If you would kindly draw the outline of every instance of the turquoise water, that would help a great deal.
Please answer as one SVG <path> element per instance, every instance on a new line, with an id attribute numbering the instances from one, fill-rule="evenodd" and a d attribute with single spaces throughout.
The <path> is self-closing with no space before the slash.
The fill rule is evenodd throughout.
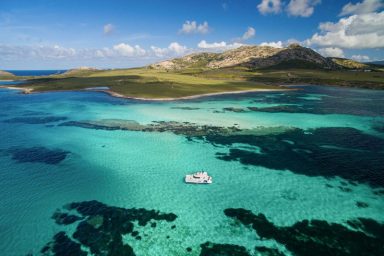
<path id="1" fill-rule="evenodd" d="M 316 219 L 346 225 L 346 221 L 358 218 L 368 218 L 380 223 L 384 222 L 384 166 L 384 91 L 375 91 L 314 86 L 291 92 L 269 92 L 211 97 L 179 102 L 148 102 L 118 99 L 97 92 L 67 92 L 24 95 L 14 90 L 0 89 L 0 249 L 3 255 L 38 255 L 43 246 L 59 231 L 66 231 L 70 237 L 77 225 L 58 226 L 51 217 L 54 211 L 71 202 L 95 200 L 111 206 L 152 209 L 177 215 L 173 230 L 166 221 L 159 221 L 155 229 L 133 224 L 142 236 L 140 241 L 129 235 L 123 236 L 123 241 L 131 246 L 137 255 L 200 255 L 200 245 L 208 241 L 219 244 L 234 244 L 243 246 L 253 255 L 254 246 L 274 247 L 289 256 L 295 254 L 274 239 L 260 240 L 251 228 L 236 224 L 222 212 L 228 208 L 245 208 L 255 213 L 262 213 L 277 226 L 290 226 L 299 221 Z M 105 121 L 105 119 L 133 120 L 145 126 L 157 121 L 191 122 L 195 126 L 237 127 L 249 137 L 223 136 L 201 136 L 179 133 L 168 127 L 164 132 L 134 131 L 127 129 L 85 128 L 74 125 L 60 125 L 70 121 Z M 204 186 L 183 184 L 183 175 L 202 169 L 207 170 L 214 180 L 212 185 Z M 357 163 L 348 165 L 352 157 Z M 193 252 L 185 252 L 188 246 Z"/>

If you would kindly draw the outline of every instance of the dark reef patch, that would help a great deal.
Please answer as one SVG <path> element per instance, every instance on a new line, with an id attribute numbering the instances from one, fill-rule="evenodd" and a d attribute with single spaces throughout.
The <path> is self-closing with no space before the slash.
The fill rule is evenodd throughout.
<path id="1" fill-rule="evenodd" d="M 380 189 L 382 190 L 375 190 L 374 193 L 375 195 L 382 196 L 384 195 L 384 189 Z"/>
<path id="2" fill-rule="evenodd" d="M 368 208 L 369 206 L 369 204 L 364 202 L 358 201 L 357 200 L 356 205 L 358 208 Z"/>
<path id="3" fill-rule="evenodd" d="M 295 105 L 278 105 L 280 106 L 262 107 L 248 107 L 249 110 L 256 112 L 260 112 L 277 113 L 312 113 L 321 114 L 318 109 L 315 111 L 314 109 L 306 107 L 306 108 L 301 106 Z"/>
<path id="4" fill-rule="evenodd" d="M 277 93 L 275 94 L 271 93 L 265 94 L 255 95 L 253 101 L 258 103 L 277 104 L 287 105 L 292 104 L 300 104 L 298 111 L 305 111 L 305 113 L 322 114 L 343 114 L 367 116 L 383 116 L 384 112 L 382 94 L 373 91 L 368 93 L 365 91 L 342 90 L 335 88 L 327 88 L 315 86 L 306 86 L 304 90 L 308 95 L 303 94 L 302 88 L 296 91 L 285 92 L 282 94 Z M 317 100 L 313 100 L 313 96 L 317 98 Z"/>
<path id="5" fill-rule="evenodd" d="M 201 108 L 195 107 L 191 107 L 185 106 L 187 107 L 171 107 L 171 109 L 175 109 L 188 110 L 198 110 Z"/>
<path id="6" fill-rule="evenodd" d="M 280 170 L 289 170 L 295 173 L 311 176 L 318 176 L 331 177 L 338 176 L 351 181 L 368 183 L 374 186 L 379 186 L 384 187 L 384 168 L 381 163 L 384 158 L 384 140 L 378 137 L 366 134 L 352 128 L 345 128 L 337 127 L 335 128 L 319 128 L 306 131 L 299 129 L 291 130 L 278 134 L 270 134 L 265 136 L 241 134 L 229 135 L 224 136 L 219 134 L 205 136 L 205 141 L 209 142 L 216 145 L 223 145 L 230 146 L 236 143 L 246 144 L 259 147 L 261 152 L 257 152 L 238 148 L 231 148 L 228 153 L 216 153 L 217 158 L 226 161 L 238 161 L 246 165 L 264 166 L 271 169 Z M 340 187 L 344 190 L 350 190 L 350 188 Z M 285 143 L 286 140 L 294 142 L 292 143 Z"/>
<path id="7" fill-rule="evenodd" d="M 377 121 L 373 123 L 372 128 L 377 131 L 383 133 L 384 133 L 384 121 Z"/>
<path id="8" fill-rule="evenodd" d="M 134 221 L 137 221 L 140 226 L 146 226 L 149 222 L 152 225 L 158 221 L 164 220 L 168 222 L 174 221 L 177 217 L 174 213 L 160 213 L 159 211 L 133 208 L 128 209 L 119 207 L 109 206 L 95 200 L 89 201 L 71 203 L 63 208 L 69 212 L 56 211 L 53 216 L 57 224 L 64 225 L 69 225 L 80 220 L 73 235 L 74 240 L 67 236 L 65 232 L 60 232 L 55 235 L 52 242 L 48 243 L 41 251 L 43 255 L 83 255 L 80 246 L 86 247 L 93 255 L 106 255 L 133 256 L 135 254 L 131 246 L 123 243 L 123 235 L 129 234 L 137 240 L 141 240 L 142 238 L 137 231 L 134 231 Z M 68 213 L 76 211 L 81 217 Z M 67 251 L 72 253 L 62 254 Z"/>
<path id="9" fill-rule="evenodd" d="M 2 122 L 11 123 L 16 123 L 35 124 L 43 124 L 61 121 L 63 121 L 67 119 L 67 117 L 49 116 L 37 117 L 33 117 L 27 116 L 29 117 L 17 117 L 5 120 Z"/>
<path id="10" fill-rule="evenodd" d="M 63 225 L 68 225 L 73 223 L 77 221 L 82 219 L 81 217 L 74 215 L 69 214 L 67 213 L 63 213 L 59 211 L 56 211 L 51 218 L 55 220 L 56 224 Z"/>
<path id="11" fill-rule="evenodd" d="M 146 125 L 141 124 L 131 120 L 109 119 L 103 119 L 105 120 L 88 121 L 90 120 L 80 121 L 71 121 L 65 122 L 60 124 L 60 126 L 72 126 L 91 129 L 110 130 L 126 130 L 131 131 L 154 132 L 171 132 L 178 135 L 191 136 L 195 137 L 198 136 L 204 136 L 208 134 L 229 134 L 234 132 L 238 132 L 241 130 L 235 126 L 231 127 L 224 127 L 204 125 L 199 125 L 192 123 L 186 122 L 164 121 L 154 121 L 150 124 Z"/>
<path id="12" fill-rule="evenodd" d="M 237 245 L 229 244 L 217 244 L 209 242 L 200 245 L 201 249 L 201 251 L 200 256 L 235 256 L 233 255 L 240 256 L 251 256 L 248 252 L 245 247 Z"/>
<path id="13" fill-rule="evenodd" d="M 237 209 L 229 208 L 224 211 L 225 215 L 239 221 L 244 225 L 251 226 L 261 239 L 273 239 L 284 246 L 295 255 L 310 255 L 314 256 L 333 255 L 337 256 L 346 255 L 366 256 L 377 255 L 384 255 L 384 225 L 373 220 L 360 218 L 346 223 L 357 230 L 352 230 L 343 225 L 319 220 L 304 220 L 287 227 L 280 227 L 275 225 L 267 219 L 264 214 L 254 214 L 250 211 L 242 208 Z"/>
<path id="14" fill-rule="evenodd" d="M 52 165 L 58 164 L 65 159 L 70 152 L 59 149 L 50 149 L 43 147 L 33 147 L 29 148 L 11 148 L 6 151 L 12 155 L 12 159 L 17 161 L 18 162 L 22 163 L 27 162 L 37 162 L 49 164 L 54 164 Z"/>
<path id="15" fill-rule="evenodd" d="M 44 246 L 40 251 L 42 255 L 68 256 L 72 255 L 81 256 L 86 256 L 87 254 L 85 251 L 81 250 L 81 245 L 78 243 L 69 238 L 65 233 L 66 232 L 60 232 L 53 236 L 53 241 Z"/>
<path id="16" fill-rule="evenodd" d="M 226 111 L 238 113 L 242 113 L 247 112 L 247 110 L 243 108 L 227 107 L 222 109 L 224 110 L 222 111 Z"/>
<path id="17" fill-rule="evenodd" d="M 352 192 L 352 189 L 347 187 L 339 186 L 337 187 L 343 192 Z"/>
<path id="18" fill-rule="evenodd" d="M 286 254 L 281 253 L 278 249 L 266 247 L 264 246 L 257 246 L 256 245 L 255 250 L 258 254 L 256 255 L 265 256 L 283 256 Z"/>

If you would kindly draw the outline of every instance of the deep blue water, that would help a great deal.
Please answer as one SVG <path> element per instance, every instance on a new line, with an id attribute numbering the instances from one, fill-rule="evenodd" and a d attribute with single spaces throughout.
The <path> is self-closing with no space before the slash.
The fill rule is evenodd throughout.
<path id="1" fill-rule="evenodd" d="M 60 74 L 65 72 L 68 70 L 5 70 L 17 76 L 43 76 L 56 74 Z"/>

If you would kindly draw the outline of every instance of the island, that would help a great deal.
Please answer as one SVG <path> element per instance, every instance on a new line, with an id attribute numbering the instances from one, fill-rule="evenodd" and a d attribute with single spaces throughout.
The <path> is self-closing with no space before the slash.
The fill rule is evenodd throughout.
<path id="1" fill-rule="evenodd" d="M 384 89 L 384 67 L 377 64 L 367 64 L 347 59 L 324 57 L 315 51 L 297 44 L 293 44 L 285 48 L 276 48 L 268 46 L 245 46 L 219 53 L 194 53 L 183 57 L 165 61 L 139 68 L 102 70 L 84 67 L 70 70 L 62 74 L 38 77 L 20 77 L 7 73 L 0 73 L 0 79 L 18 80 L 23 81 L 16 87 L 26 93 L 53 91 L 90 90 L 105 92 L 113 96 L 139 99 L 162 100 L 186 99 L 209 95 L 289 89 L 286 85 L 304 85 L 308 84 L 355 87 L 374 89 Z"/>

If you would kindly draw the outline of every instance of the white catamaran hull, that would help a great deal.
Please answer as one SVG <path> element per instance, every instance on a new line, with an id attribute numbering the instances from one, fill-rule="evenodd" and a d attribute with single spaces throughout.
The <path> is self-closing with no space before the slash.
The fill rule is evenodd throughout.
<path id="1" fill-rule="evenodd" d="M 185 180 L 186 183 L 204 184 L 210 184 L 212 183 L 212 179 L 210 178 L 208 179 L 207 177 L 206 179 L 196 178 L 192 175 L 186 175 Z"/>

